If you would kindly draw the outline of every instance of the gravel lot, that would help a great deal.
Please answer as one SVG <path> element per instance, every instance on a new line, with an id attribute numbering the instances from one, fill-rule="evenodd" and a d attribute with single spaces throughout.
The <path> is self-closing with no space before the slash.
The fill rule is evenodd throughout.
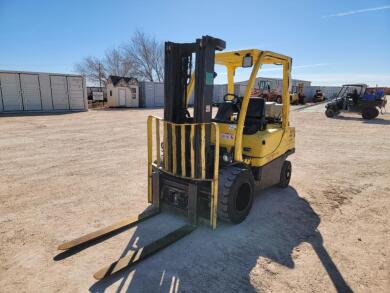
<path id="1" fill-rule="evenodd" d="M 125 232 L 62 260 L 55 260 L 57 244 L 143 211 L 146 207 L 146 117 L 150 114 L 162 116 L 162 110 L 101 110 L 61 115 L 0 117 L 0 292 L 191 292 L 331 292 L 350 289 L 356 292 L 390 292 L 390 141 L 389 137 L 390 115 L 386 114 L 373 121 L 362 121 L 359 116 L 350 114 L 338 119 L 327 119 L 319 108 L 291 112 L 291 122 L 296 128 L 296 153 L 292 156 L 293 174 L 290 187 L 284 190 L 273 188 L 258 193 L 248 220 L 237 226 L 222 224 L 216 232 L 202 226 L 190 235 L 135 267 L 106 280 L 98 282 L 91 276 L 96 271 L 130 250 L 144 245 L 180 226 L 186 220 L 177 215 L 161 214 Z"/>

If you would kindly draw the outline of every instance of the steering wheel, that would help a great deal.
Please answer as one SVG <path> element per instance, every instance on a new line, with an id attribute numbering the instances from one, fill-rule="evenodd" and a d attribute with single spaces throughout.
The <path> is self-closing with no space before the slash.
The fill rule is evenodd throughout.
<path id="1" fill-rule="evenodd" d="M 229 93 L 228 93 L 224 95 L 223 100 L 226 102 L 231 102 L 235 105 L 236 105 L 241 101 L 241 97 L 240 97 L 237 95 Z M 231 99 L 227 99 L 228 96 L 233 96 L 233 99 L 229 100 Z"/>

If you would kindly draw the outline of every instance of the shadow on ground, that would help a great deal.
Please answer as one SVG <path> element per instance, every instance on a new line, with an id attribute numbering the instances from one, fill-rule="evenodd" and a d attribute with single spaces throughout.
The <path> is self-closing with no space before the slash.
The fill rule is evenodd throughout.
<path id="1" fill-rule="evenodd" d="M 86 112 L 84 111 L 63 111 L 47 112 L 43 112 L 45 111 L 41 112 L 4 112 L 0 113 L 0 118 L 3 117 L 22 117 L 41 116 L 52 116 L 65 115 L 69 115 L 77 113 Z"/>
<path id="2" fill-rule="evenodd" d="M 332 119 L 335 119 L 351 121 L 359 121 L 363 123 L 370 124 L 386 125 L 390 125 L 390 120 L 388 120 L 380 118 L 371 119 L 371 120 L 364 119 L 361 117 L 343 116 L 336 116 L 336 117 Z"/>
<path id="3" fill-rule="evenodd" d="M 314 212 L 307 201 L 301 198 L 293 188 L 282 189 L 274 188 L 261 192 L 261 196 L 255 198 L 254 205 L 250 214 L 244 222 L 238 225 L 219 224 L 218 230 L 214 231 L 202 225 L 194 232 L 132 268 L 126 269 L 112 276 L 97 282 L 90 287 L 90 292 L 103 292 L 115 283 L 118 292 L 253 292 L 257 292 L 250 280 L 250 274 L 261 256 L 291 269 L 295 267 L 292 255 L 293 249 L 303 242 L 310 243 L 315 251 L 338 292 L 352 292 L 348 285 L 325 249 L 321 235 L 317 229 L 320 222 L 319 216 Z M 183 224 L 185 220 L 175 215 L 161 214 L 139 225 L 120 256 L 125 256 L 129 251 L 143 246 L 157 239 Z M 257 289 L 262 288 L 262 281 L 259 275 L 255 280 Z"/>
<path id="4" fill-rule="evenodd" d="M 139 108 L 133 107 L 135 108 L 124 107 L 112 108 L 108 107 L 105 107 L 101 108 L 91 108 L 88 110 L 93 111 L 100 111 L 117 112 L 121 112 L 137 110 L 138 111 L 146 111 L 162 109 L 162 107 L 153 107 L 143 108 Z"/>

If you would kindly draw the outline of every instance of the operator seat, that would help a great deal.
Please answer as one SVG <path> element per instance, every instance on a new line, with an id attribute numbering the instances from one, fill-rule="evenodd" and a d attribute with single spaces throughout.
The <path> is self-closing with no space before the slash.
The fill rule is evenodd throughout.
<path id="1" fill-rule="evenodd" d="M 255 97 L 251 97 L 249 101 L 246 118 L 245 117 L 244 130 L 244 134 L 249 135 L 255 134 L 257 131 L 261 131 L 265 129 L 266 125 L 265 108 L 266 100 L 263 98 Z"/>
<path id="2" fill-rule="evenodd" d="M 238 111 L 237 106 L 233 103 L 229 101 L 225 101 L 219 105 L 218 110 L 214 119 L 217 121 L 223 122 L 227 122 L 230 121 L 230 117 L 235 113 Z"/>

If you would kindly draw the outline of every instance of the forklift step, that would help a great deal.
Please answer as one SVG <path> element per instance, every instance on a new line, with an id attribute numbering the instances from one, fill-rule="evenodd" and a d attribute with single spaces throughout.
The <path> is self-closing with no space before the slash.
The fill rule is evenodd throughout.
<path id="1" fill-rule="evenodd" d="M 94 278 L 98 280 L 105 278 L 114 274 L 126 268 L 128 268 L 138 263 L 157 252 L 168 246 L 194 231 L 196 228 L 196 226 L 190 225 L 185 225 L 178 229 L 151 243 L 147 245 L 136 250 L 130 251 L 129 254 L 119 259 L 108 266 L 103 268 L 94 274 Z"/>
<path id="2" fill-rule="evenodd" d="M 119 230 L 131 227 L 159 213 L 158 209 L 153 209 L 136 216 L 132 216 L 121 221 L 93 232 L 90 233 L 75 239 L 64 243 L 58 246 L 58 250 L 67 250 L 75 248 L 79 246 L 87 244 L 87 243 L 95 241 L 106 236 L 111 233 L 119 232 Z"/>

